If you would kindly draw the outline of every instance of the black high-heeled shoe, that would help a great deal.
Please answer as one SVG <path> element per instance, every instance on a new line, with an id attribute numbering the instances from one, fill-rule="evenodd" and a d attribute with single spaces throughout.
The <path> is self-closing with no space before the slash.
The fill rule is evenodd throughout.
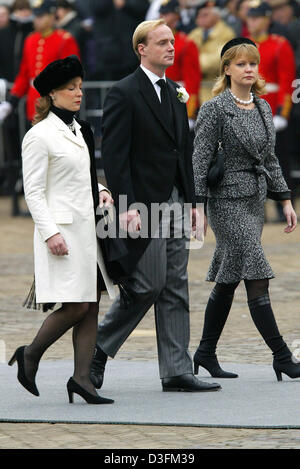
<path id="1" fill-rule="evenodd" d="M 291 358 L 290 361 L 282 362 L 279 361 L 274 358 L 273 363 L 273 368 L 275 372 L 277 379 L 277 381 L 282 381 L 282 373 L 286 374 L 289 377 L 293 379 L 298 378 L 300 378 L 300 363 L 294 363 Z"/>
<path id="2" fill-rule="evenodd" d="M 234 373 L 224 371 L 220 366 L 217 359 L 216 355 L 210 357 L 202 355 L 198 348 L 195 354 L 193 359 L 194 363 L 194 375 L 198 375 L 199 370 L 199 366 L 201 366 L 207 370 L 211 375 L 212 377 L 217 378 L 236 378 L 239 376 Z"/>
<path id="3" fill-rule="evenodd" d="M 39 396 L 39 392 L 36 385 L 34 381 L 33 382 L 28 380 L 25 374 L 24 356 L 25 346 L 22 346 L 17 349 L 10 360 L 9 359 L 8 365 L 11 366 L 13 365 L 15 361 L 17 361 L 18 367 L 18 372 L 17 377 L 20 383 L 25 389 L 31 393 L 36 396 Z"/>
<path id="4" fill-rule="evenodd" d="M 71 377 L 68 382 L 67 384 L 67 388 L 69 399 L 69 403 L 73 403 L 74 401 L 74 393 L 79 395 L 89 404 L 110 404 L 114 403 L 114 400 L 105 398 L 99 396 L 95 396 L 91 394 L 83 388 Z"/>

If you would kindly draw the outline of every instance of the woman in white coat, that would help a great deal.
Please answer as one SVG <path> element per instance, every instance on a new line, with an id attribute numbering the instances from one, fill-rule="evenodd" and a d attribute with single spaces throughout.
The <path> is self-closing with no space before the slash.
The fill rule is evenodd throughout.
<path id="1" fill-rule="evenodd" d="M 109 204 L 113 202 L 108 191 L 97 183 L 94 154 L 93 136 L 89 123 L 74 118 L 81 105 L 83 69 L 76 55 L 50 63 L 34 80 L 34 85 L 40 94 L 33 126 L 24 137 L 22 148 L 24 187 L 25 198 L 35 224 L 34 241 L 35 298 L 36 304 L 46 311 L 57 303 L 61 303 L 61 307 L 48 316 L 30 345 L 18 348 L 9 363 L 11 365 L 17 360 L 19 381 L 27 390 L 35 395 L 40 395 L 34 381 L 40 360 L 45 350 L 73 326 L 74 366 L 74 374 L 67 384 L 69 403 L 73 402 L 73 394 L 77 393 L 89 403 L 93 404 L 112 403 L 113 401 L 99 396 L 89 378 L 90 368 L 95 346 L 97 330 L 99 303 L 102 289 L 106 289 L 112 297 L 114 288 L 107 274 L 96 236 L 96 209 L 100 203 Z"/>

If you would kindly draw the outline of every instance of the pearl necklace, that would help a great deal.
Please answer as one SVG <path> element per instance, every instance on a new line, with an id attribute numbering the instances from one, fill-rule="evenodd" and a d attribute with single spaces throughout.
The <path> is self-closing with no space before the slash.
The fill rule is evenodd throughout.
<path id="1" fill-rule="evenodd" d="M 237 96 L 235 96 L 231 90 L 229 90 L 232 96 L 236 102 L 239 102 L 237 103 L 247 106 L 245 105 L 249 105 L 253 102 L 254 98 L 253 94 L 254 93 L 250 92 L 250 99 L 246 101 L 244 100 L 239 99 Z"/>

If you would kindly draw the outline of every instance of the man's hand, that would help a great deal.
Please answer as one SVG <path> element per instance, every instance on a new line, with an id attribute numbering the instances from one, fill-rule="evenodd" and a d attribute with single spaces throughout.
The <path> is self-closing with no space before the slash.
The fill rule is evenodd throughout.
<path id="1" fill-rule="evenodd" d="M 203 234 L 205 237 L 207 230 L 207 220 L 206 216 L 204 212 L 204 205 L 202 204 L 195 208 L 191 209 L 191 223 L 192 233 L 196 240 L 202 241 L 203 239 Z"/>
<path id="2" fill-rule="evenodd" d="M 136 210 L 130 210 L 127 212 L 125 212 L 119 215 L 120 225 L 121 229 L 124 231 L 132 232 L 133 233 L 141 230 L 141 220 L 139 212 Z"/>
<path id="3" fill-rule="evenodd" d="M 114 203 L 114 201 L 111 196 L 109 192 L 105 190 L 102 190 L 99 194 L 99 205 L 102 209 L 103 205 L 105 207 L 109 207 L 113 205 Z"/>
<path id="4" fill-rule="evenodd" d="M 58 233 L 47 239 L 47 243 L 48 247 L 53 255 L 62 256 L 67 255 L 69 254 L 67 246 L 63 237 L 60 233 Z"/>

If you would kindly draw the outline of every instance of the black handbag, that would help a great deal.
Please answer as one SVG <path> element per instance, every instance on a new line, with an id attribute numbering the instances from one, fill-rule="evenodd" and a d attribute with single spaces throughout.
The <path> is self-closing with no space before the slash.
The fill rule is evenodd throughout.
<path id="1" fill-rule="evenodd" d="M 216 186 L 222 181 L 224 174 L 224 161 L 225 153 L 222 144 L 222 134 L 223 128 L 220 121 L 220 117 L 218 115 L 218 147 L 216 148 L 214 156 L 210 164 L 207 175 L 207 185 L 210 189 Z"/>

